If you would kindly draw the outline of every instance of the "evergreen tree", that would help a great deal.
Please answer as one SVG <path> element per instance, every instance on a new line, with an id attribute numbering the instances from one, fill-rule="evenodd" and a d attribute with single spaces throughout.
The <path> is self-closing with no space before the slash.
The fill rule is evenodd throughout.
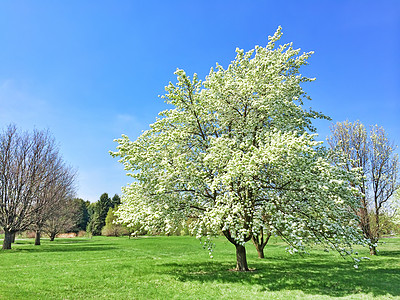
<path id="1" fill-rule="evenodd" d="M 112 199 L 111 201 L 112 203 L 112 208 L 116 208 L 117 206 L 121 204 L 121 200 L 118 194 L 115 194 Z"/>
<path id="2" fill-rule="evenodd" d="M 93 213 L 93 214 L 90 221 L 88 225 L 87 231 L 91 232 L 92 235 L 101 235 L 101 231 L 102 229 L 105 225 L 105 221 L 108 211 L 112 206 L 112 202 L 107 193 L 103 193 L 100 197 L 99 201 L 96 202 L 94 206 Z"/>
<path id="3" fill-rule="evenodd" d="M 90 216 L 89 214 L 88 207 L 91 203 L 88 201 L 84 201 L 83 199 L 79 198 L 72 199 L 76 205 L 79 209 L 78 220 L 76 226 L 74 230 L 75 231 L 77 232 L 82 230 L 86 230 L 88 224 L 90 220 Z"/>

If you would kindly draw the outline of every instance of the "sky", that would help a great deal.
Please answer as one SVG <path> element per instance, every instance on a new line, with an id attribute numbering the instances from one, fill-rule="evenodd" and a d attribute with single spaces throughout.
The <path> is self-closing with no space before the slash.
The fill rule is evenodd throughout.
<path id="1" fill-rule="evenodd" d="M 250 50 L 256 45 L 265 46 L 269 35 L 273 35 L 279 25 L 284 29 L 281 43 L 293 42 L 295 48 L 301 48 L 302 52 L 315 51 L 302 73 L 317 80 L 302 87 L 313 99 L 308 105 L 332 118 L 332 122 L 319 120 L 315 125 L 322 140 L 329 134 L 332 123 L 345 120 L 354 121 L 359 120 L 367 126 L 376 124 L 385 128 L 391 140 L 400 146 L 400 1 L 319 1 L 218 1 L 156 0 L 82 1 L 0 1 L 0 129 L 12 123 L 22 130 L 48 129 L 55 138 L 65 161 L 78 171 L 76 196 L 93 202 L 98 200 L 102 193 L 121 194 L 121 187 L 133 180 L 126 176 L 122 165 L 109 155 L 109 151 L 115 151 L 117 144 L 113 141 L 124 133 L 134 140 L 154 122 L 160 111 L 169 107 L 157 96 L 165 94 L 164 87 L 170 82 L 176 82 L 174 72 L 178 67 L 190 74 L 196 73 L 203 79 L 217 62 L 226 68 L 235 57 L 235 48 Z"/>

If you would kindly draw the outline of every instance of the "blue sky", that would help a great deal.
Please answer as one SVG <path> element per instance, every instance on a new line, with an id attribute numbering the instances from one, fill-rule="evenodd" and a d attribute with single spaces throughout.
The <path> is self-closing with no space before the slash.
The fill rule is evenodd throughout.
<path id="1" fill-rule="evenodd" d="M 400 1 L 182 1 L 16 1 L 0 1 L 0 128 L 12 123 L 25 130 L 49 128 L 59 144 L 64 159 L 78 170 L 78 196 L 95 202 L 103 192 L 120 194 L 120 188 L 130 181 L 120 164 L 107 153 L 117 146 L 112 140 L 126 134 L 133 140 L 154 121 L 158 112 L 168 107 L 157 96 L 164 93 L 164 87 L 170 81 L 175 82 L 174 72 L 176 68 L 183 68 L 190 74 L 197 72 L 202 79 L 217 62 L 226 67 L 235 56 L 235 47 L 250 50 L 256 45 L 264 45 L 280 24 L 283 28 L 283 42 L 293 41 L 295 47 L 307 51 L 315 51 L 303 73 L 318 79 L 304 87 L 313 100 L 310 104 L 312 108 L 330 116 L 335 121 L 360 120 L 367 125 L 377 124 L 384 127 L 396 144 L 400 145 Z M 329 135 L 330 121 L 320 121 L 315 124 L 322 139 Z"/>

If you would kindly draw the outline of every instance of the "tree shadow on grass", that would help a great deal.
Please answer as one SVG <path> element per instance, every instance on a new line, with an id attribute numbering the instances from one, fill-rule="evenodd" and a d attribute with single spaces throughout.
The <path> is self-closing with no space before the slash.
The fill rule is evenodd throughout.
<path id="1" fill-rule="evenodd" d="M 46 242 L 41 245 L 35 246 L 33 241 L 28 241 L 25 240 L 21 241 L 16 241 L 17 247 L 14 247 L 10 250 L 1 251 L 4 253 L 21 252 L 30 253 L 53 252 L 73 252 L 96 251 L 105 251 L 117 249 L 112 243 L 94 243 L 89 240 L 59 240 L 52 242 Z"/>
<path id="2" fill-rule="evenodd" d="M 214 282 L 227 283 L 240 283 L 245 285 L 258 286 L 260 292 L 267 291 L 298 290 L 310 295 L 325 295 L 335 297 L 340 297 L 363 293 L 378 296 L 388 295 L 395 296 L 400 296 L 400 266 L 394 265 L 390 268 L 380 268 L 379 261 L 369 261 L 362 264 L 359 269 L 354 269 L 348 261 L 330 261 L 314 255 L 311 259 L 303 259 L 298 257 L 280 258 L 273 257 L 255 262 L 251 262 L 250 267 L 257 269 L 253 272 L 237 272 L 227 271 L 233 264 L 211 262 L 179 264 L 168 264 L 171 275 L 182 281 Z M 392 255 L 398 255 L 397 251 Z"/>
<path id="3" fill-rule="evenodd" d="M 56 239 L 53 241 L 48 241 L 48 239 L 41 239 L 41 243 L 46 244 L 44 245 L 61 244 L 67 244 L 86 243 L 91 243 L 91 240 L 89 239 L 79 239 L 81 240 L 73 239 Z M 34 239 L 18 239 L 12 244 L 23 245 L 30 245 L 34 244 Z"/>
<path id="4" fill-rule="evenodd" d="M 383 251 L 378 253 L 378 258 L 379 256 L 388 257 L 400 257 L 400 251 Z"/>
<path id="5" fill-rule="evenodd" d="M 20 250 L 22 252 L 78 252 L 99 251 L 106 251 L 118 249 L 117 247 L 114 247 L 107 244 L 97 244 L 95 245 L 78 245 L 69 247 L 65 245 L 60 245 L 48 247 L 44 247 L 36 246 L 33 248 L 23 248 L 17 249 L 15 250 Z"/>

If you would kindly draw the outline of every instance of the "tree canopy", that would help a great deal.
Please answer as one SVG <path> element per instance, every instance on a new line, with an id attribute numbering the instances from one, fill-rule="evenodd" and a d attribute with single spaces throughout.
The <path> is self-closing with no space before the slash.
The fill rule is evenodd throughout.
<path id="1" fill-rule="evenodd" d="M 247 52 L 237 49 L 235 59 L 225 70 L 220 64 L 211 69 L 204 82 L 195 74 L 191 79 L 183 70 L 176 70 L 177 84 L 168 84 L 164 98 L 173 108 L 160 112 L 160 117 L 134 142 L 124 135 L 118 141 L 117 151 L 110 154 L 119 158 L 134 181 L 123 189 L 122 203 L 117 213 L 121 222 L 133 225 L 141 224 L 148 230 L 171 232 L 189 218 L 193 234 L 204 238 L 207 247 L 212 236 L 222 233 L 236 248 L 238 271 L 248 270 L 244 245 L 253 237 L 266 232 L 281 236 L 290 245 L 290 251 L 303 251 L 307 244 L 326 244 L 344 254 L 351 252 L 350 245 L 361 242 L 357 219 L 352 209 L 359 205 L 356 196 L 357 190 L 348 184 L 358 180 L 356 172 L 348 171 L 333 165 L 326 150 L 315 139 L 312 118 L 328 119 L 324 114 L 303 108 L 303 102 L 310 99 L 301 86 L 314 80 L 299 73 L 300 67 L 306 64 L 312 52 L 300 54 L 300 49 L 294 49 L 291 43 L 275 47 L 275 43 L 282 37 L 280 27 L 265 47 L 258 46 Z"/>

